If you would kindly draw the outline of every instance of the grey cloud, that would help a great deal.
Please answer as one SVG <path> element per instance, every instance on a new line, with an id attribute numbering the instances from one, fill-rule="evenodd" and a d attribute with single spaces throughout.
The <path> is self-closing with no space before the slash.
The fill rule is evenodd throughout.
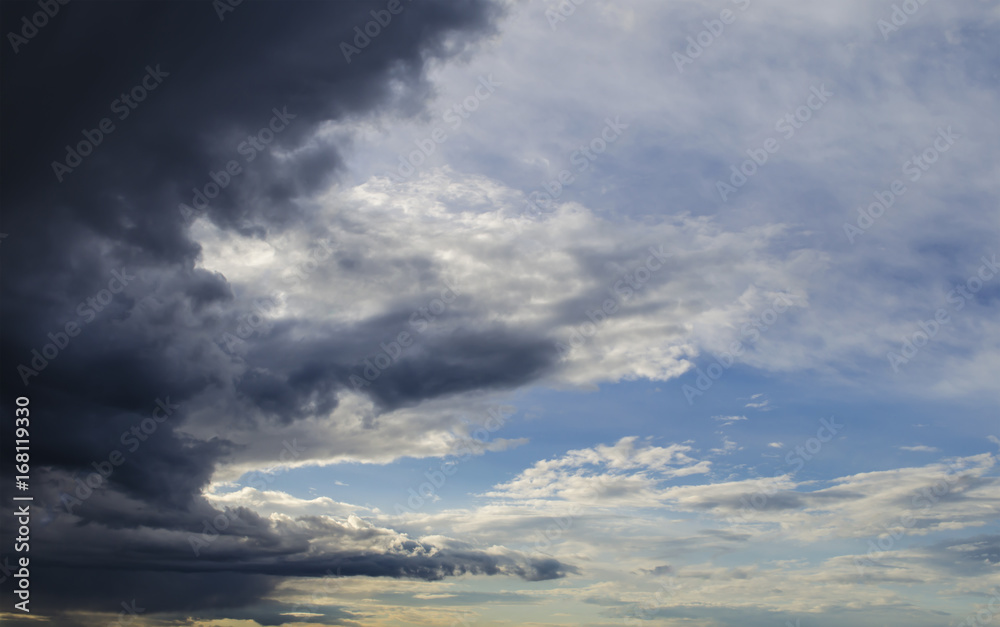
<path id="1" fill-rule="evenodd" d="M 37 529 L 36 546 L 46 547 L 51 575 L 38 575 L 39 606 L 68 609 L 115 606 L 127 590 L 157 589 L 162 598 L 145 601 L 159 610 L 251 605 L 272 589 L 272 577 L 302 573 L 311 577 L 338 565 L 351 575 L 436 578 L 468 572 L 515 575 L 534 581 L 563 575 L 567 567 L 551 561 L 516 561 L 473 551 L 433 556 L 336 553 L 315 562 L 280 563 L 309 546 L 309 537 L 287 536 L 247 510 L 230 531 L 250 541 L 221 550 L 217 560 L 195 560 L 184 538 L 219 513 L 198 496 L 218 463 L 236 448 L 220 437 L 203 441 L 182 431 L 191 411 L 213 398 L 242 398 L 265 412 L 295 412 L 310 399 L 332 408 L 331 391 L 355 364 L 287 347 L 287 353 L 255 353 L 245 369 L 219 350 L 215 339 L 238 318 L 237 297 L 225 276 L 195 268 L 200 251 L 179 208 L 235 158 L 244 168 L 205 209 L 205 216 L 222 229 L 262 239 L 317 220 L 303 199 L 335 180 L 342 167 L 341 147 L 332 143 L 303 146 L 321 123 L 390 110 L 404 116 L 418 114 L 429 91 L 423 72 L 428 61 L 462 52 L 492 28 L 500 9 L 488 0 L 409 3 L 387 31 L 347 64 L 338 47 L 380 2 L 244 2 L 221 23 L 208 2 L 74 3 L 19 55 L 4 54 L 0 66 L 4 79 L 2 226 L 4 340 L 0 364 L 8 382 L 1 399 L 12 407 L 14 395 L 29 392 L 50 433 L 31 452 L 47 488 L 39 505 L 55 513 L 55 522 Z M 551 362 L 549 349 L 524 339 L 469 334 L 454 350 L 442 342 L 386 377 L 373 395 L 387 407 L 471 389 L 510 386 L 530 379 Z M 127 459 L 92 496 L 66 515 L 59 498 L 116 449 Z M 105 118 L 115 126 L 60 183 L 50 166 Z M 82 330 L 23 387 L 18 369 L 70 322 Z M 246 162 L 238 144 L 268 124 L 275 111 L 287 110 L 284 129 L 274 133 L 273 148 Z M 150 418 L 157 399 L 168 399 L 182 407 L 128 453 L 123 434 Z M 76 595 L 63 592 L 71 570 L 96 560 L 108 566 L 106 584 Z M 163 80 L 123 119 L 110 106 L 152 69 Z M 80 305 L 105 291 L 116 270 L 139 276 L 98 310 Z M 8 2 L 0 8 L 5 23 L 16 23 L 36 2 Z M 253 555 L 273 560 L 235 575 Z M 241 419 L 221 411 L 214 417 L 221 426 Z M 175 576 L 212 570 L 213 585 L 205 575 Z"/>

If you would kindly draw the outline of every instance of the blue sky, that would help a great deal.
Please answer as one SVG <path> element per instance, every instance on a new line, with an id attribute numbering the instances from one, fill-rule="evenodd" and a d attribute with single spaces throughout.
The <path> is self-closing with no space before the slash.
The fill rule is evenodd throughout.
<path id="1" fill-rule="evenodd" d="M 615 5 L 589 0 L 551 29 L 544 16 L 556 3 L 530 3 L 502 27 L 498 39 L 431 73 L 435 95 L 416 119 L 378 121 L 358 132 L 350 168 L 358 213 L 405 194 L 414 205 L 480 223 L 485 246 L 510 241 L 495 220 L 524 214 L 516 199 L 554 185 L 563 169 L 573 173 L 545 218 L 540 245 L 482 275 L 466 273 L 471 290 L 502 299 L 503 276 L 551 274 L 539 300 L 562 293 L 570 326 L 584 323 L 588 300 L 569 297 L 573 279 L 608 285 L 639 265 L 644 235 L 684 261 L 650 280 L 645 302 L 629 303 L 548 382 L 495 397 L 518 411 L 492 438 L 527 441 L 459 463 L 436 497 L 410 516 L 391 513 L 441 460 L 406 453 L 390 464 L 295 470 L 279 477 L 274 486 L 302 498 L 321 495 L 378 509 L 368 519 L 412 534 L 447 533 L 529 550 L 547 511 L 560 511 L 574 500 L 556 488 L 532 497 L 513 488 L 500 500 L 496 489 L 541 462 L 635 438 L 636 451 L 682 444 L 711 470 L 652 484 L 690 487 L 694 503 L 700 490 L 789 475 L 786 495 L 853 486 L 843 504 L 794 508 L 729 526 L 719 507 L 691 507 L 634 488 L 636 500 L 592 505 L 545 551 L 583 569 L 559 582 L 562 616 L 545 600 L 474 607 L 482 624 L 621 624 L 625 600 L 652 600 L 645 625 L 953 624 L 984 604 L 998 576 L 995 556 L 977 565 L 932 566 L 963 542 L 996 547 L 996 385 L 996 306 L 1000 283 L 989 283 L 897 374 L 886 357 L 946 303 L 948 287 L 966 281 L 996 249 L 996 46 L 988 42 L 998 14 L 985 2 L 929 3 L 885 41 L 876 20 L 893 9 L 870 3 L 784 4 L 753 1 L 715 41 L 680 72 L 668 59 L 728 4 L 691 2 Z M 981 484 L 941 517 L 900 538 L 861 578 L 850 560 L 865 556 L 881 522 L 893 526 L 906 507 L 904 495 L 941 474 L 952 459 L 979 459 Z M 380 178 L 444 121 L 446 106 L 474 94 L 479 76 L 500 84 L 402 185 Z M 688 402 L 682 386 L 697 386 L 697 369 L 709 366 L 777 294 L 794 302 L 705 393 Z M 907 188 L 853 244 L 843 228 L 898 179 Z M 716 187 L 772 137 L 779 148 L 723 202 Z M 562 275 L 554 252 L 574 248 L 609 254 L 614 260 Z M 629 126 L 580 172 L 580 151 L 599 136 L 610 117 Z M 664 577 L 642 573 L 664 565 L 690 592 L 662 603 L 650 592 Z M 913 181 L 912 156 L 924 153 L 947 128 L 958 137 Z M 844 428 L 806 460 L 797 453 L 830 417 Z M 572 465 L 573 471 L 544 477 L 554 485 L 609 469 Z M 680 219 L 692 226 L 675 240 L 657 239 Z M 706 541 L 721 531 L 749 534 L 734 541 Z M 798 110 L 798 128 L 777 121 Z M 335 492 L 324 486 L 334 478 L 350 484 Z M 613 477 L 644 475 L 641 464 Z M 740 572 L 744 586 L 722 584 Z M 393 220 L 419 220 L 409 209 Z"/>
<path id="2" fill-rule="evenodd" d="M 94 326 L 116 349 L 160 356 L 145 390 L 172 390 L 184 407 L 162 440 L 177 443 L 164 458 L 150 443 L 98 498 L 52 523 L 50 533 L 185 554 L 163 558 L 163 571 L 250 574 L 268 583 L 218 605 L 157 601 L 136 624 L 217 626 L 302 625 L 587 625 L 863 627 L 989 625 L 1000 612 L 1000 385 L 1000 204 L 998 96 L 1000 92 L 1000 6 L 984 0 L 785 2 L 777 0 L 495 0 L 476 25 L 446 30 L 398 64 L 368 66 L 408 39 L 388 26 L 345 65 L 330 106 L 317 113 L 297 86 L 325 83 L 270 66 L 302 120 L 289 126 L 219 201 L 176 227 L 180 243 L 97 234 L 101 259 L 139 265 L 158 311 L 129 306 Z M 248 117 L 228 117 L 224 97 L 218 115 L 192 131 L 214 173 L 225 164 Z M 68 357 L 39 381 L 54 395 L 89 380 L 80 372 L 110 362 L 93 346 L 93 363 Z M 244 517 L 192 557 L 186 549 L 200 520 L 225 513 Z M 135 410 L 116 407 L 85 440 L 107 449 Z M 188 201 L 187 182 L 208 178 L 171 172 L 149 207 Z M 45 469 L 51 502 L 73 486 L 76 459 Z M 116 613 L 92 605 L 64 609 L 80 626 Z M 138 496 L 135 476 L 158 486 L 155 498 Z M 133 218 L 120 218 L 122 232 L 150 227 Z M 165 120 L 171 108 L 140 110 Z"/>
<path id="3" fill-rule="evenodd" d="M 393 258 L 430 250 L 460 286 L 456 308 L 487 301 L 479 315 L 500 326 L 539 323 L 565 344 L 618 282 L 643 265 L 648 245 L 662 246 L 670 259 L 545 378 L 502 394 L 485 390 L 411 408 L 400 424 L 445 411 L 483 425 L 486 408 L 507 405 L 516 412 L 486 440 L 496 448 L 453 465 L 454 473 L 411 513 L 397 510 L 448 459 L 447 449 L 393 447 L 392 460 L 293 469 L 276 476 L 272 489 L 306 500 L 322 497 L 359 505 L 370 523 L 416 536 L 438 535 L 530 552 L 560 515 L 564 525 L 543 550 L 580 570 L 542 587 L 483 578 L 460 578 L 454 589 L 497 593 L 492 602 L 466 601 L 478 624 L 623 624 L 630 604 L 645 603 L 641 624 L 674 625 L 953 625 L 986 604 L 997 582 L 996 308 L 1000 282 L 988 281 L 959 308 L 947 296 L 996 253 L 996 8 L 983 2 L 929 3 L 885 39 L 876 24 L 893 6 L 868 3 L 689 2 L 612 4 L 589 0 L 552 28 L 546 16 L 558 3 L 523 3 L 494 38 L 429 72 L 431 91 L 419 114 L 400 119 L 390 114 L 342 122 L 328 133 L 353 137 L 347 177 L 324 198 L 344 220 L 367 225 L 402 248 Z M 964 471 L 961 496 L 951 492 L 881 553 L 869 554 L 869 543 L 899 524 L 922 488 Z M 372 287 L 340 307 L 336 316 L 369 315 L 401 283 L 376 273 Z M 894 372 L 890 358 L 942 307 L 951 314 L 930 343 Z M 680 71 L 671 59 L 727 7 L 736 19 Z M 743 341 L 742 354 L 701 394 L 685 394 L 734 341 Z M 732 503 L 776 479 L 782 488 L 733 523 Z M 656 467 L 671 447 L 681 447 L 691 474 Z M 877 201 L 876 193 L 893 201 L 871 221 L 858 222 L 858 209 Z M 617 486 L 596 500 L 579 490 L 602 477 Z M 448 135 L 429 156 L 417 152 L 436 128 Z M 468 116 L 454 129 L 445 111 L 464 100 Z M 823 418 L 843 427 L 826 442 L 815 440 Z M 669 602 L 654 594 L 665 583 L 682 585 Z M 530 217 L 526 200 L 556 197 Z M 497 87 L 484 99 L 475 91 L 484 77 Z M 402 624 L 441 624 L 414 612 Z M 736 188 L 732 166 L 752 174 Z M 457 232 L 476 243 L 455 249 Z M 791 306 L 767 313 L 779 296 Z M 844 224 L 867 227 L 851 237 Z M 734 185 L 722 199 L 719 181 Z"/>

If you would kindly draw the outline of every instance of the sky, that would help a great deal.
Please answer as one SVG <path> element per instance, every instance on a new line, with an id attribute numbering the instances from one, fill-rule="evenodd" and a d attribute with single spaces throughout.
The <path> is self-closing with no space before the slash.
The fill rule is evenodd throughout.
<path id="1" fill-rule="evenodd" d="M 176 627 L 369 626 L 959 627 L 1000 624 L 1000 265 L 1000 123 L 1000 5 L 987 1 L 569 0 L 183 1 L 10 0 L 0 4 L 0 402 L 3 418 L 0 545 L 0 621 L 12 625 Z M 14 440 L 27 438 L 29 451 L 18 459 Z"/>

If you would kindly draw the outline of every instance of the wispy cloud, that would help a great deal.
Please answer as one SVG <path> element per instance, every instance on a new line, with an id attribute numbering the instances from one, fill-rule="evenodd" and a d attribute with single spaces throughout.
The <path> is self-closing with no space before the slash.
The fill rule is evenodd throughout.
<path id="1" fill-rule="evenodd" d="M 750 397 L 751 402 L 747 403 L 744 407 L 754 409 L 764 411 L 770 409 L 770 400 L 766 398 L 765 393 L 756 393 Z"/>
<path id="2" fill-rule="evenodd" d="M 710 449 L 711 452 L 717 455 L 728 455 L 739 449 L 738 448 L 738 444 L 727 437 L 723 436 L 723 447 Z"/>
<path id="3" fill-rule="evenodd" d="M 724 423 L 720 426 L 727 426 L 732 424 L 738 421 L 744 421 L 748 420 L 746 416 L 738 415 L 740 416 L 713 416 L 714 420 Z"/>

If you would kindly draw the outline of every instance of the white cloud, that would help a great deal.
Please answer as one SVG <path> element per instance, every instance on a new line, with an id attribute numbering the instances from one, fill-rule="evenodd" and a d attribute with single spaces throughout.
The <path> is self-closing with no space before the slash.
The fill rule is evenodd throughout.
<path id="1" fill-rule="evenodd" d="M 721 231 L 711 219 L 677 215 L 651 223 L 607 219 L 574 203 L 536 219 L 522 216 L 522 194 L 491 179 L 436 169 L 403 184 L 375 178 L 353 188 L 333 190 L 317 201 L 323 214 L 323 229 L 290 229 L 263 242 L 225 233 L 201 221 L 196 228 L 206 268 L 224 273 L 245 303 L 276 293 L 281 304 L 269 315 L 269 326 L 289 329 L 287 340 L 312 341 L 330 328 L 346 333 L 395 316 L 400 321 L 390 334 L 408 330 L 417 339 L 409 355 L 420 355 L 428 341 L 455 333 L 516 333 L 567 347 L 557 364 L 533 383 L 591 386 L 601 382 L 640 378 L 667 380 L 685 373 L 699 351 L 697 337 L 729 336 L 740 319 L 781 295 L 805 307 L 808 278 L 826 266 L 821 257 L 801 252 L 773 254 L 769 248 L 789 231 L 780 225 L 749 226 L 737 232 Z M 203 408 L 192 406 L 186 429 L 201 437 L 221 436 L 241 445 L 228 468 L 220 468 L 218 480 L 230 479 L 263 463 L 279 467 L 352 461 L 382 463 L 404 456 L 442 456 L 455 449 L 453 434 L 463 413 L 482 401 L 455 395 L 386 413 L 364 396 L 341 390 L 335 410 L 283 424 L 255 415 L 250 407 L 234 406 L 230 410 L 249 416 L 245 434 L 237 424 L 220 434 L 212 417 L 223 399 L 204 399 Z M 421 337 L 413 331 L 410 314 L 429 304 L 449 284 L 459 295 Z M 325 242 L 334 255 L 294 283 L 286 280 L 288 273 L 302 268 L 316 242 Z M 293 462 L 277 461 L 281 447 L 274 442 L 308 443 L 307 451 Z M 358 360 L 378 353 L 385 336 L 371 333 L 369 343 L 357 342 Z M 232 251 L 245 246 L 256 250 L 254 264 L 243 264 Z M 246 340 L 240 351 L 266 346 L 267 330 Z M 248 374 L 246 365 L 234 359 L 234 383 Z M 266 423 L 270 438 L 258 437 L 261 422 Z M 506 444 L 496 440 L 488 450 L 502 450 Z M 646 267 L 653 270 L 638 276 L 635 270 Z M 607 306 L 612 313 L 594 314 Z"/>
<path id="2" fill-rule="evenodd" d="M 972 528 L 984 525 L 993 520 L 1000 505 L 1000 482 L 986 475 L 997 461 L 992 455 L 982 454 L 919 467 L 863 473 L 827 481 L 828 487 L 806 490 L 811 484 L 793 481 L 787 476 L 767 480 L 757 479 L 718 484 L 679 486 L 666 489 L 660 496 L 662 501 L 680 506 L 687 510 L 712 512 L 724 520 L 737 521 L 740 528 L 759 531 L 772 529 L 786 536 L 809 541 L 830 537 L 861 538 L 884 533 L 883 525 L 900 529 L 905 516 L 912 516 L 915 522 L 905 530 L 906 535 L 925 535 L 938 530 Z"/>
<path id="3" fill-rule="evenodd" d="M 949 552 L 972 556 L 991 550 L 990 535 L 979 541 L 954 542 L 945 550 L 934 547 L 906 548 L 936 532 L 984 531 L 1000 509 L 1000 482 L 989 474 L 997 461 L 990 455 L 971 456 L 918 467 L 855 474 L 821 482 L 801 481 L 790 475 L 718 482 L 705 473 L 670 477 L 652 468 L 697 468 L 689 447 L 640 445 L 636 438 L 627 438 L 613 445 L 570 451 L 563 456 L 537 462 L 509 482 L 495 486 L 480 507 L 385 518 L 404 528 L 443 529 L 485 543 L 502 543 L 529 551 L 534 550 L 585 566 L 584 579 L 558 593 L 576 599 L 601 599 L 611 607 L 655 599 L 649 572 L 661 572 L 656 581 L 676 584 L 667 603 L 662 597 L 652 607 L 684 607 L 691 617 L 724 597 L 726 607 L 743 612 L 787 612 L 817 620 L 836 615 L 842 624 L 848 615 L 879 613 L 901 620 L 922 616 L 921 603 L 895 586 L 931 586 L 940 591 L 941 564 L 949 564 L 955 595 L 970 594 L 985 586 L 975 560 L 957 564 Z M 866 559 L 867 541 L 885 535 L 887 529 L 906 536 L 866 570 L 862 587 L 855 560 Z M 915 521 L 905 529 L 900 522 L 909 514 Z M 651 461 L 673 459 L 672 465 Z M 761 561 L 760 550 L 772 558 Z M 999 574 L 988 575 L 997 585 Z M 715 557 L 725 555 L 724 565 Z"/>
<path id="4" fill-rule="evenodd" d="M 737 421 L 743 421 L 748 420 L 746 416 L 738 415 L 740 416 L 713 416 L 713 419 L 719 421 L 724 422 L 723 426 L 727 425 L 732 424 Z"/>
<path id="5" fill-rule="evenodd" d="M 244 487 L 238 490 L 222 493 L 209 492 L 204 495 L 218 509 L 241 507 L 247 507 L 266 517 L 276 513 L 295 517 L 308 516 L 333 516 L 346 517 L 353 514 L 364 513 L 372 513 L 369 508 L 335 501 L 326 497 L 319 497 L 309 500 L 296 498 L 286 493 L 272 490 L 261 490 L 251 487 Z"/>
<path id="6" fill-rule="evenodd" d="M 658 483 L 668 479 L 707 473 L 712 465 L 707 461 L 698 461 L 688 455 L 692 449 L 688 446 L 675 444 L 667 447 L 660 447 L 649 444 L 637 444 L 637 436 L 623 438 L 613 445 L 600 445 L 594 448 L 569 451 L 562 458 L 540 461 L 510 481 L 496 486 L 482 496 L 517 501 L 558 500 L 567 502 L 609 505 L 649 504 L 655 502 Z"/>
<path id="7" fill-rule="evenodd" d="M 377 136 L 356 168 L 359 183 L 391 169 L 435 123 L 442 108 L 466 95 L 478 76 L 494 73 L 505 85 L 438 149 L 422 172 L 430 179 L 442 176 L 435 166 L 452 165 L 449 183 L 462 190 L 468 173 L 483 173 L 523 195 L 555 179 L 563 168 L 574 170 L 570 155 L 599 130 L 607 116 L 619 115 L 631 125 L 625 135 L 560 192 L 559 202 L 586 198 L 589 210 L 649 220 L 701 211 L 735 232 L 749 225 L 802 224 L 802 236 L 790 235 L 782 243 L 806 265 L 819 269 L 806 283 L 757 284 L 760 290 L 788 289 L 797 296 L 794 315 L 784 315 L 740 359 L 753 367 L 790 373 L 808 369 L 851 386 L 856 367 L 868 370 L 863 386 L 934 396 L 997 395 L 988 374 L 996 371 L 1000 325 L 987 302 L 969 303 L 906 368 L 907 377 L 895 377 L 885 355 L 901 346 L 900 333 L 913 332 L 944 303 L 956 277 L 971 276 L 1000 233 L 992 214 L 999 176 L 993 153 L 998 131 L 990 116 L 997 100 L 993 83 L 979 79 L 992 71 L 982 56 L 946 43 L 927 51 L 932 39 L 897 33 L 886 43 L 875 24 L 888 16 L 886 8 L 855 0 L 829 5 L 786 6 L 773 0 L 756 1 L 681 73 L 670 59 L 719 14 L 704 3 L 638 2 L 627 10 L 596 2 L 551 29 L 542 6 L 526 7 L 505 32 L 467 64 L 442 66 L 430 75 L 442 94 L 429 108 L 431 117 Z M 680 296 L 676 307 L 699 307 L 697 314 L 671 325 L 636 325 L 658 346 L 611 349 L 599 338 L 572 357 L 603 361 L 611 377 L 676 377 L 679 360 L 724 353 L 749 318 L 763 309 L 732 294 L 726 306 L 708 296 L 708 309 L 700 310 L 703 290 L 723 288 L 719 275 L 692 280 L 696 297 Z M 774 122 L 797 106 L 821 83 L 835 94 L 728 202 L 721 202 L 714 185 L 768 137 L 780 137 Z M 996 25 L 995 12 L 986 13 L 982 2 L 966 0 L 935 9 L 932 28 L 923 12 L 901 30 L 964 34 L 968 24 Z M 852 246 L 842 227 L 895 178 L 907 181 L 906 213 L 898 202 Z M 964 138 L 915 183 L 905 179 L 900 167 L 950 124 Z M 595 379 L 594 369 L 575 363 L 568 377 L 583 384 Z M 977 198 L 957 220 L 944 198 Z M 951 54 L 978 60 L 955 73 L 943 60 Z M 921 252 L 929 235 L 945 256 L 934 260 Z M 928 70 L 912 62 L 923 52 L 941 61 Z M 822 198 L 824 211 L 804 210 L 805 198 Z M 449 195 L 443 182 L 433 181 L 423 187 Z M 469 204 L 477 212 L 482 196 L 468 193 Z M 766 401 L 752 400 L 748 408 L 767 409 Z M 553 123 L 552 110 L 573 123 Z M 559 76 L 560 90 L 550 89 L 552 76 Z M 610 53 L 595 55 L 594 40 Z M 621 329 L 608 329 L 617 343 Z M 520 198 L 510 206 L 522 213 Z M 635 369 L 623 364 L 637 356 Z"/>
<path id="8" fill-rule="evenodd" d="M 738 446 L 735 442 L 724 436 L 723 439 L 723 444 L 721 448 L 716 448 L 710 449 L 711 452 L 718 455 L 726 455 L 730 454 L 735 451 L 738 450 Z"/>

